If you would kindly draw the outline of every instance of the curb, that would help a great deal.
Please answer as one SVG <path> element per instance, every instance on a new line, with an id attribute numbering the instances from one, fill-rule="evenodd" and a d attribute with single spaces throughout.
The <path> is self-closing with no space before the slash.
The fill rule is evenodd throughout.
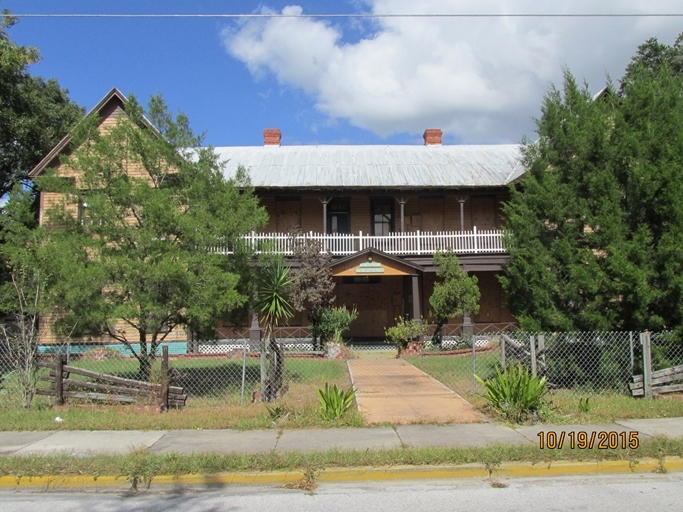
<path id="1" fill-rule="evenodd" d="M 347 482 L 442 479 L 540 477 L 630 473 L 658 473 L 683 471 L 683 457 L 665 457 L 662 461 L 650 458 L 632 460 L 575 462 L 561 461 L 549 463 L 505 463 L 492 467 L 477 463 L 457 466 L 416 466 L 364 467 L 325 469 L 315 473 L 315 482 Z M 306 472 L 302 470 L 257 472 L 234 472 L 203 475 L 157 475 L 148 482 L 141 478 L 137 481 L 145 487 L 149 485 L 204 485 L 208 486 L 225 485 L 284 485 L 299 482 L 306 478 Z M 39 488 L 45 490 L 72 488 L 90 488 L 121 487 L 127 490 L 131 484 L 131 477 L 99 476 L 54 476 L 26 477 L 6 476 L 0 477 L 0 489 Z"/>

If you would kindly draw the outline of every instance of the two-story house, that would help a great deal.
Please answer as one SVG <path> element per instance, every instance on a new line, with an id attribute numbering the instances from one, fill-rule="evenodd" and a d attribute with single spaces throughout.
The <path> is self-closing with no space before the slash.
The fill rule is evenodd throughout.
<path id="1" fill-rule="evenodd" d="M 360 317 L 352 324 L 349 336 L 356 339 L 382 338 L 387 327 L 399 316 L 429 319 L 429 298 L 433 289 L 436 269 L 433 264 L 433 254 L 438 250 L 454 249 L 466 270 L 477 276 L 482 296 L 480 312 L 472 319 L 475 331 L 491 324 L 509 324 L 515 321 L 505 306 L 497 275 L 506 259 L 503 241 L 501 204 L 508 196 L 508 185 L 523 173 L 517 145 L 442 145 L 442 130 L 429 129 L 424 132 L 424 145 L 330 145 L 282 146 L 280 130 L 266 129 L 263 146 L 215 148 L 226 164 L 226 173 L 233 173 L 240 164 L 248 171 L 257 194 L 268 212 L 270 220 L 263 233 L 253 233 L 253 240 L 276 239 L 275 250 L 288 253 L 288 233 L 296 229 L 319 241 L 334 257 L 331 269 L 335 278 L 337 303 L 357 308 Z M 306 325 L 306 316 L 299 315 L 290 323 Z M 462 319 L 452 319 L 455 325 L 462 325 Z"/>
<path id="2" fill-rule="evenodd" d="M 281 145 L 281 132 L 275 128 L 263 131 L 263 145 L 244 147 L 216 147 L 216 151 L 226 163 L 225 174 L 233 174 L 240 164 L 247 170 L 257 195 L 269 214 L 269 223 L 262 232 L 246 235 L 255 247 L 267 239 L 272 249 L 287 254 L 289 250 L 289 233 L 296 229 L 316 239 L 334 256 L 331 268 L 336 284 L 337 304 L 357 309 L 359 314 L 348 335 L 355 339 L 379 339 L 398 316 L 429 319 L 429 300 L 435 281 L 434 252 L 454 248 L 465 270 L 477 276 L 481 293 L 481 310 L 472 319 L 474 332 L 492 324 L 503 326 L 516 321 L 505 306 L 502 290 L 497 278 L 507 258 L 503 243 L 501 203 L 508 197 L 508 185 L 523 174 L 517 145 L 442 145 L 442 130 L 430 129 L 424 131 L 424 145 L 319 145 L 291 146 Z M 90 115 L 99 115 L 104 126 L 121 113 L 124 97 L 114 89 L 96 107 Z M 59 164 L 59 153 L 68 150 L 69 137 L 65 137 L 32 172 L 32 177 Z M 298 314 L 289 324 L 306 328 L 308 323 L 305 314 Z M 41 194 L 41 216 L 54 198 Z M 229 337 L 231 328 L 219 325 L 219 332 Z M 185 332 L 168 339 L 183 340 Z M 461 325 L 464 319 L 452 319 L 453 325 Z"/>

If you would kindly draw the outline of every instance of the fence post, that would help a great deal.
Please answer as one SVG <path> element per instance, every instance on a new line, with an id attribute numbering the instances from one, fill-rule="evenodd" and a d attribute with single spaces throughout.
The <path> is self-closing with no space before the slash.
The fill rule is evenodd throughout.
<path id="1" fill-rule="evenodd" d="M 501 335 L 500 338 L 500 343 L 501 359 L 501 363 L 503 371 L 505 371 L 506 367 L 506 344 L 505 339 L 503 335 Z"/>
<path id="2" fill-rule="evenodd" d="M 543 364 L 543 368 L 545 368 L 545 364 L 546 360 L 545 355 L 545 335 L 538 335 L 538 352 L 540 356 L 540 359 Z"/>
<path id="3" fill-rule="evenodd" d="M 629 333 L 630 360 L 630 365 L 631 375 L 633 375 L 634 367 L 634 352 L 633 337 L 633 333 L 631 330 Z"/>
<path id="4" fill-rule="evenodd" d="M 57 359 L 55 373 L 55 383 L 56 401 L 56 405 L 64 405 L 63 386 L 63 369 L 66 363 L 66 355 L 60 354 Z"/>
<path id="5" fill-rule="evenodd" d="M 254 311 L 252 314 L 252 323 L 249 332 L 249 348 L 250 350 L 255 346 L 260 346 L 262 334 L 262 330 L 259 324 L 258 314 Z M 247 339 L 244 340 L 243 352 L 242 369 L 241 386 L 240 405 L 244 404 L 245 389 L 246 369 L 247 345 Z M 254 298 L 256 298 L 257 293 L 254 289 Z"/>
<path id="6" fill-rule="evenodd" d="M 473 370 L 472 368 L 473 374 L 473 394 L 476 394 L 477 383 L 476 374 L 476 340 L 473 334 L 469 334 L 470 339 L 472 344 L 472 360 Z"/>
<path id="7" fill-rule="evenodd" d="M 643 347 L 643 374 L 644 394 L 645 398 L 652 398 L 653 395 L 652 390 L 652 372 L 651 349 L 651 339 L 650 332 L 640 333 L 640 340 Z"/>
<path id="8" fill-rule="evenodd" d="M 477 229 L 476 226 L 473 226 L 473 230 L 474 246 L 474 252 L 475 254 L 479 252 L 478 247 L 477 233 Z"/>
<path id="9" fill-rule="evenodd" d="M 530 336 L 530 350 L 531 364 L 531 368 L 532 376 L 537 377 L 537 372 L 536 349 L 536 341 L 534 336 Z"/>
<path id="10" fill-rule="evenodd" d="M 161 395 L 160 408 L 162 412 L 167 411 L 168 409 L 169 380 L 168 353 L 168 345 L 162 347 L 162 354 L 161 377 Z"/>

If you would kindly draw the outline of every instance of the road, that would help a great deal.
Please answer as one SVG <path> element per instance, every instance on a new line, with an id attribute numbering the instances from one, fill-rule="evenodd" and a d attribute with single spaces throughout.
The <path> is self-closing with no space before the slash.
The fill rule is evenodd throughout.
<path id="1" fill-rule="evenodd" d="M 158 487 L 135 495 L 99 492 L 76 493 L 54 492 L 0 491 L 0 512 L 46 511 L 53 512 L 174 512 L 269 511 L 286 512 L 313 511 L 336 512 L 422 511 L 429 512 L 464 511 L 521 512 L 582 511 L 621 512 L 651 510 L 662 511 L 683 511 L 683 473 L 658 475 L 654 474 L 640 475 L 502 480 L 496 485 L 478 480 L 336 484 L 321 485 L 312 493 L 296 490 L 258 487 L 227 487 L 219 489 L 175 489 Z"/>

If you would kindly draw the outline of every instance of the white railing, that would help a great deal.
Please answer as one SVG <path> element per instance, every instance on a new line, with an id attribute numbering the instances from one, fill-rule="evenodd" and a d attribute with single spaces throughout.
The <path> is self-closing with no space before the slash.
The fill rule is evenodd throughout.
<path id="1" fill-rule="evenodd" d="M 323 249 L 336 256 L 350 255 L 368 248 L 374 248 L 391 255 L 431 255 L 438 251 L 444 251 L 452 248 L 456 254 L 473 254 L 506 253 L 503 241 L 503 232 L 499 230 L 489 230 L 479 231 L 475 226 L 472 231 L 424 232 L 394 233 L 387 236 L 375 236 L 362 234 L 324 234 L 309 232 L 296 237 L 318 241 Z M 252 232 L 242 238 L 255 253 L 268 252 L 291 255 L 292 236 L 284 233 L 258 233 Z M 232 252 L 217 248 L 217 252 Z"/>

